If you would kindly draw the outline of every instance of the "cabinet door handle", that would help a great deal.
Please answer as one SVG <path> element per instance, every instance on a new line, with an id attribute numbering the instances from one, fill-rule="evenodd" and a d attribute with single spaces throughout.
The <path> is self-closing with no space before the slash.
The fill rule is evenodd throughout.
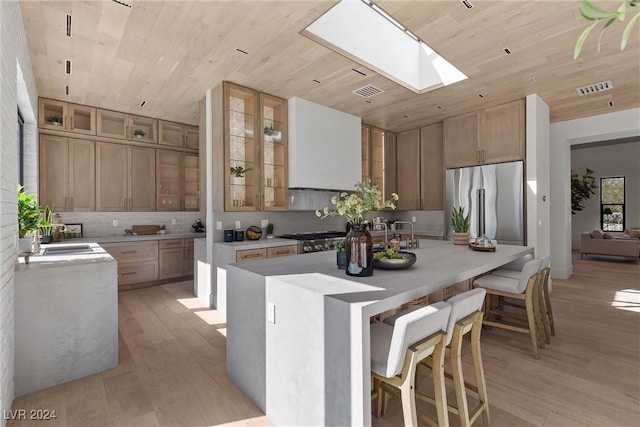
<path id="1" fill-rule="evenodd" d="M 131 275 L 135 275 L 138 273 L 134 272 L 128 272 L 126 273 L 122 273 L 122 276 Z"/>
<path id="2" fill-rule="evenodd" d="M 71 116 L 70 119 L 70 126 L 69 130 L 74 130 L 74 126 L 73 122 L 74 120 L 74 116 Z"/>
<path id="3" fill-rule="evenodd" d="M 261 257 L 263 255 L 260 253 L 254 253 L 256 254 L 252 254 L 242 255 L 242 259 L 246 259 L 251 258 Z"/>
<path id="4" fill-rule="evenodd" d="M 137 253 L 137 251 L 135 250 L 130 250 L 128 251 L 122 251 L 121 254 L 128 254 Z"/>

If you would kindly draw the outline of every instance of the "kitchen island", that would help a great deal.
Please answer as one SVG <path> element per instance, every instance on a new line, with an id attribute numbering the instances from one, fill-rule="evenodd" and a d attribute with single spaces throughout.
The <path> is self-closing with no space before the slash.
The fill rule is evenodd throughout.
<path id="1" fill-rule="evenodd" d="M 279 259 L 229 265 L 227 269 L 227 369 L 229 376 L 266 414 L 271 425 L 370 425 L 370 317 L 457 283 L 488 272 L 534 251 L 531 247 L 498 245 L 495 252 L 476 252 L 465 246 L 456 246 L 450 241 L 420 240 L 420 248 L 412 250 L 417 256 L 417 263 L 408 270 L 375 270 L 374 276 L 363 278 L 350 277 L 336 268 L 334 251 L 321 252 Z"/>
<path id="2" fill-rule="evenodd" d="M 14 297 L 15 327 L 15 395 L 19 396 L 113 368 L 118 367 L 118 331 L 117 264 L 114 258 L 96 243 L 70 244 L 45 245 L 39 255 L 31 256 L 28 266 L 22 258 L 15 270 L 15 293 Z"/>

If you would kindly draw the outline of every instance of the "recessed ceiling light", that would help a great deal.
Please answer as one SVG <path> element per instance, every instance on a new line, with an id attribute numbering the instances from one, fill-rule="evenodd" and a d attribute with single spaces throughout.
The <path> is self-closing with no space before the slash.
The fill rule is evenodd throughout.
<path id="1" fill-rule="evenodd" d="M 528 80 L 531 85 L 535 85 L 537 82 L 535 78 L 533 77 L 529 78 Z"/>
<path id="2" fill-rule="evenodd" d="M 71 15 L 67 14 L 66 17 L 66 35 L 69 37 L 71 37 Z"/>
<path id="3" fill-rule="evenodd" d="M 609 107 L 613 107 L 615 105 L 614 101 L 609 101 L 608 104 Z"/>
<path id="4" fill-rule="evenodd" d="M 318 84 L 322 83 L 317 79 L 313 79 L 312 81 Z"/>
<path id="5" fill-rule="evenodd" d="M 581 96 L 608 90 L 612 90 L 613 86 L 611 81 L 598 82 L 600 83 L 593 84 L 578 88 L 576 90 L 579 96 Z"/>
<path id="6" fill-rule="evenodd" d="M 71 73 L 71 62 L 70 60 L 66 60 L 65 67 L 65 73 L 70 75 Z"/>
<path id="7" fill-rule="evenodd" d="M 441 110 L 442 109 L 444 108 L 440 105 L 435 105 L 436 108 Z"/>
<path id="8" fill-rule="evenodd" d="M 409 116 L 407 114 L 403 114 L 403 118 L 408 118 Z"/>
<path id="9" fill-rule="evenodd" d="M 69 85 L 66 85 L 65 88 L 65 94 L 68 95 L 69 95 L 70 91 Z"/>
<path id="10" fill-rule="evenodd" d="M 235 50 L 246 55 L 248 55 L 248 52 L 238 48 L 235 49 Z"/>
<path id="11" fill-rule="evenodd" d="M 504 48 L 504 52 L 508 55 L 512 54 L 511 53 L 511 52 L 509 48 Z"/>
<path id="12" fill-rule="evenodd" d="M 471 9 L 473 6 L 470 1 L 466 0 L 462 0 L 462 4 L 468 9 Z"/>
<path id="13" fill-rule="evenodd" d="M 146 100 L 142 100 L 144 101 L 141 101 L 139 105 L 140 107 L 144 107 L 146 104 Z"/>
<path id="14" fill-rule="evenodd" d="M 112 2 L 113 2 L 120 5 L 130 8 L 132 8 L 132 5 L 129 4 L 119 0 L 112 0 Z"/>
<path id="15" fill-rule="evenodd" d="M 483 98 L 484 98 L 484 95 L 480 93 L 479 92 L 478 97 Z"/>
<path id="16" fill-rule="evenodd" d="M 352 72 L 353 71 L 363 76 L 367 76 L 366 75 L 365 73 L 354 68 L 352 68 Z"/>
<path id="17" fill-rule="evenodd" d="M 371 104 L 372 102 L 373 101 L 367 100 L 365 100 L 365 102 Z"/>

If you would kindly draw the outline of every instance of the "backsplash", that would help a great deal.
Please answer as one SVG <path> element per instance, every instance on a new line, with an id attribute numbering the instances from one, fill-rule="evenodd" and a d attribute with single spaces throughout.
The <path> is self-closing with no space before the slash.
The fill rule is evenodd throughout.
<path id="1" fill-rule="evenodd" d="M 149 225 L 154 224 L 165 225 L 168 234 L 184 233 L 188 232 L 195 220 L 201 217 L 200 212 L 64 212 L 60 213 L 63 224 L 82 224 L 83 237 L 119 236 L 125 234 L 125 229 L 130 229 L 132 225 Z M 113 226 L 114 219 L 118 222 L 118 226 Z M 175 219 L 175 224 L 172 224 L 172 219 Z"/>

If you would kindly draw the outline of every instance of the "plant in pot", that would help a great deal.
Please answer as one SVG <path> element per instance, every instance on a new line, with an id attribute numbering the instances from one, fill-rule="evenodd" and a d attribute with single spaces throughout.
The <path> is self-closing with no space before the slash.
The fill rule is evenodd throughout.
<path id="1" fill-rule="evenodd" d="M 272 122 L 269 126 L 265 126 L 264 131 L 264 133 L 266 136 L 279 138 L 280 134 L 280 131 L 276 130 L 273 123 Z"/>
<path id="2" fill-rule="evenodd" d="M 584 202 L 590 198 L 596 192 L 593 190 L 597 188 L 596 181 L 593 175 L 594 171 L 588 168 L 587 167 L 585 173 L 580 177 L 577 173 L 571 172 L 571 211 L 574 215 L 579 211 L 584 210 Z"/>
<path id="3" fill-rule="evenodd" d="M 347 260 L 346 274 L 350 276 L 365 277 L 373 275 L 373 247 L 372 238 L 367 228 L 367 223 L 369 219 L 369 214 L 386 208 L 395 209 L 395 203 L 398 199 L 398 195 L 393 192 L 390 200 L 384 201 L 379 186 L 375 184 L 358 182 L 355 186 L 356 191 L 352 193 L 343 192 L 339 196 L 332 196 L 331 201 L 336 210 L 330 210 L 327 206 L 322 210 L 315 210 L 316 217 L 323 218 L 338 215 L 344 216 L 351 225 L 345 240 L 345 249 Z"/>
<path id="4" fill-rule="evenodd" d="M 166 227 L 163 223 L 163 225 L 161 225 L 159 230 L 158 233 L 158 234 L 162 235 L 166 234 Z"/>
<path id="5" fill-rule="evenodd" d="M 233 178 L 233 184 L 236 185 L 242 185 L 244 181 L 243 178 L 244 178 L 244 174 L 252 170 L 252 168 L 246 168 L 246 169 L 242 166 L 236 166 L 234 167 L 230 167 L 230 174 Z"/>
<path id="6" fill-rule="evenodd" d="M 23 187 L 19 185 L 17 193 L 18 205 L 19 250 L 19 252 L 32 252 L 33 248 L 33 233 L 37 232 L 41 223 L 40 216 L 40 209 L 34 195 L 25 193 Z"/>
<path id="7" fill-rule="evenodd" d="M 45 117 L 47 122 L 56 126 L 61 126 L 63 122 L 63 117 L 59 115 L 55 114 Z"/>
<path id="8" fill-rule="evenodd" d="M 336 250 L 336 259 L 337 267 L 342 270 L 346 269 L 347 263 L 347 258 L 345 248 L 345 244 L 346 244 L 344 239 L 340 240 L 338 240 L 335 246 Z"/>
<path id="9" fill-rule="evenodd" d="M 267 227 L 266 228 L 266 238 L 271 239 L 269 238 L 273 238 L 273 234 L 274 226 L 272 223 L 268 223 Z"/>
<path id="10" fill-rule="evenodd" d="M 465 246 L 469 244 L 470 217 L 468 213 L 465 217 L 464 211 L 464 207 L 460 206 L 459 208 L 454 208 L 452 211 L 451 223 L 454 233 L 454 244 L 459 245 L 465 245 Z"/>
<path id="11" fill-rule="evenodd" d="M 147 134 L 141 129 L 135 129 L 133 132 L 134 137 L 139 138 L 141 138 L 145 136 Z"/>
<path id="12" fill-rule="evenodd" d="M 41 210 L 41 220 L 39 224 L 39 227 L 41 235 L 41 243 L 48 244 L 52 242 L 52 234 L 54 218 L 54 208 L 47 206 Z"/>

